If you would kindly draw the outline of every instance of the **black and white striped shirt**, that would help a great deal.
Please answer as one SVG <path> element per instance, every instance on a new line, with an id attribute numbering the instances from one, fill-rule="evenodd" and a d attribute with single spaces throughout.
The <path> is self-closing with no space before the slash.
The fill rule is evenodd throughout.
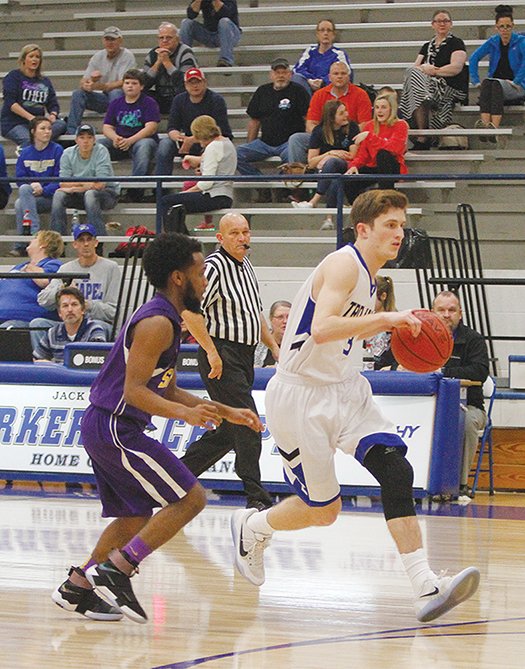
<path id="1" fill-rule="evenodd" d="M 202 302 L 202 308 L 210 336 L 220 339 L 248 345 L 257 345 L 261 338 L 261 321 L 262 303 L 260 298 L 258 284 L 254 269 L 250 261 L 246 258 L 241 262 L 235 259 L 221 247 L 206 258 L 205 273 L 208 283 Z"/>

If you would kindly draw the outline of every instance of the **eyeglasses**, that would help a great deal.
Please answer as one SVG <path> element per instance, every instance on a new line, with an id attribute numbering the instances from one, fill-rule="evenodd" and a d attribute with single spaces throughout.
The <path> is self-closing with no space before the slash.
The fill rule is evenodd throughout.
<path id="1" fill-rule="evenodd" d="M 495 27 L 499 30 L 511 30 L 513 29 L 513 25 L 509 24 L 510 25 L 501 25 Z"/>
<path id="2" fill-rule="evenodd" d="M 442 24 L 446 24 L 451 23 L 451 20 L 449 19 L 437 19 L 433 20 L 433 23 Z"/>

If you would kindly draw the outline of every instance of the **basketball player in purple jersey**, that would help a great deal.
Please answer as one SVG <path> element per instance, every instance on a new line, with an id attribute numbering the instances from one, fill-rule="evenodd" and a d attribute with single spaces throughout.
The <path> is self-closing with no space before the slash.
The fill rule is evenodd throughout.
<path id="1" fill-rule="evenodd" d="M 143 433 L 153 414 L 203 427 L 219 426 L 223 419 L 261 432 L 263 427 L 258 417 L 250 409 L 238 409 L 199 398 L 176 386 L 175 364 L 180 344 L 182 310 L 198 312 L 206 283 L 202 250 L 199 241 L 184 235 L 164 234 L 151 241 L 144 254 L 143 265 L 147 278 L 156 289 L 155 296 L 136 311 L 122 329 L 105 363 L 91 388 L 90 404 L 83 416 L 81 430 L 84 447 L 91 458 L 105 517 L 116 518 L 104 530 L 91 556 L 83 566 L 71 568 L 68 579 L 54 591 L 52 598 L 59 606 L 96 620 L 120 620 L 124 614 L 136 622 L 145 623 L 148 617 L 133 593 L 130 580 L 142 560 L 170 539 L 205 507 L 205 491 L 195 477 L 166 446 Z M 158 514 L 152 515 L 153 508 L 162 507 Z"/>
<path id="2" fill-rule="evenodd" d="M 266 414 L 268 425 L 281 454 L 285 476 L 295 493 L 269 510 L 237 510 L 232 519 L 236 567 L 251 583 L 261 585 L 265 579 L 263 553 L 274 531 L 328 525 L 335 521 L 342 507 L 334 460 L 336 449 L 353 456 L 379 481 L 385 518 L 414 591 L 417 620 L 424 622 L 433 620 L 464 601 L 476 591 L 480 576 L 476 567 L 468 567 L 454 576 L 438 576 L 431 570 L 423 545 L 421 531 L 415 513 L 412 492 L 413 470 L 405 456 L 407 448 L 391 422 L 383 416 L 373 399 L 369 383 L 359 372 L 361 347 L 355 342 L 394 328 L 407 328 L 416 337 L 422 324 L 411 311 L 373 313 L 376 290 L 375 275 L 386 261 L 397 256 L 404 234 L 407 198 L 395 190 L 372 190 L 361 194 L 353 203 L 351 215 L 356 241 L 328 255 L 304 283 L 293 302 L 281 347 L 277 372 L 268 384 L 266 392 Z"/>

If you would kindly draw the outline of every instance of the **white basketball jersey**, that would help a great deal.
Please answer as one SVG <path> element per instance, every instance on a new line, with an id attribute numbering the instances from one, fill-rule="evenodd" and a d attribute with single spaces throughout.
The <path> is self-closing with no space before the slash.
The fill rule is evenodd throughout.
<path id="1" fill-rule="evenodd" d="M 278 368 L 288 373 L 297 374 L 313 383 L 337 383 L 347 379 L 353 374 L 357 375 L 362 355 L 362 340 L 350 339 L 319 344 L 315 343 L 311 334 L 311 327 L 315 306 L 315 302 L 312 296 L 312 286 L 317 272 L 331 255 L 324 259 L 303 284 L 293 302 L 281 347 Z M 358 281 L 354 289 L 347 297 L 341 315 L 348 318 L 366 315 L 374 312 L 376 286 L 360 253 L 353 245 L 349 244 L 333 253 L 348 255 L 348 263 L 356 263 L 359 269 Z"/>

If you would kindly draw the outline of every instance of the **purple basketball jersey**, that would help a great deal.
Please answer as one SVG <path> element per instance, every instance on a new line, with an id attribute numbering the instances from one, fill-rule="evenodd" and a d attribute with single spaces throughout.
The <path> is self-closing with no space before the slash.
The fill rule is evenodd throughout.
<path id="1" fill-rule="evenodd" d="M 173 342 L 170 348 L 161 354 L 156 367 L 147 387 L 158 395 L 163 396 L 174 374 L 175 365 L 180 346 L 181 320 L 180 316 L 175 308 L 167 298 L 158 292 L 153 298 L 138 309 L 125 324 L 113 346 L 111 351 L 92 386 L 90 394 L 90 401 L 93 406 L 112 414 L 125 417 L 138 422 L 144 426 L 150 422 L 151 415 L 137 408 L 126 403 L 124 399 L 124 386 L 127 360 L 132 339 L 132 332 L 134 327 L 139 321 L 149 317 L 160 315 L 167 317 L 172 323 L 174 332 Z"/>

